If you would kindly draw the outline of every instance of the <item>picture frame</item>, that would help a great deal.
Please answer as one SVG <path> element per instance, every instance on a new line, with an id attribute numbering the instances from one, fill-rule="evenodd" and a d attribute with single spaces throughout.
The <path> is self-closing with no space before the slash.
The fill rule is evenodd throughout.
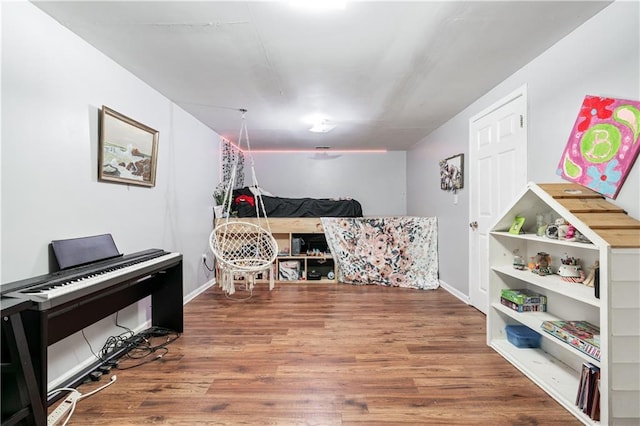
<path id="1" fill-rule="evenodd" d="M 456 192 L 464 187 L 464 154 L 461 153 L 444 159 L 440 161 L 440 188 L 445 191 Z"/>
<path id="2" fill-rule="evenodd" d="M 100 112 L 100 123 L 98 169 L 98 180 L 100 181 L 151 187 L 155 187 L 158 150 L 159 132 L 154 129 L 103 105 Z"/>
<path id="3" fill-rule="evenodd" d="M 525 221 L 525 217 L 521 216 L 515 216 L 514 220 L 508 232 L 511 234 L 516 234 L 525 233 L 522 229 L 523 226 Z"/>

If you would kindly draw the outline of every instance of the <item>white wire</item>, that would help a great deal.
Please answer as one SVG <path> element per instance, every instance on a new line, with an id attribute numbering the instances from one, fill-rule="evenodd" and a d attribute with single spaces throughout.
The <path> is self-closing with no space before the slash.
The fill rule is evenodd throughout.
<path id="1" fill-rule="evenodd" d="M 71 407 L 67 416 L 61 426 L 66 426 L 68 422 L 72 416 L 76 408 L 77 402 L 94 394 L 102 390 L 115 382 L 117 378 L 115 374 L 111 377 L 111 381 L 94 390 L 88 393 L 84 394 L 80 394 L 80 396 L 72 402 Z M 57 393 L 62 391 L 75 392 L 79 393 L 76 389 L 72 388 L 65 387 L 61 387 L 48 392 L 48 396 L 54 393 Z"/>
<path id="2" fill-rule="evenodd" d="M 72 416 L 75 410 L 77 403 L 78 400 L 74 400 L 72 403 L 71 410 L 70 408 L 69 413 L 63 423 L 62 426 L 66 426 L 68 422 Z"/>

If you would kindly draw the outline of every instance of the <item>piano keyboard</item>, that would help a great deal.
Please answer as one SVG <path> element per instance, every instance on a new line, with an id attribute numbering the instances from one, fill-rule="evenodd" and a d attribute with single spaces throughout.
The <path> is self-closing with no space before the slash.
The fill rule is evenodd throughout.
<path id="1" fill-rule="evenodd" d="M 157 256 L 150 259 L 148 257 L 132 260 L 83 275 L 74 277 L 69 277 L 56 282 L 51 282 L 33 287 L 30 287 L 3 294 L 4 297 L 11 297 L 31 300 L 35 302 L 45 302 L 86 289 L 90 289 L 89 292 L 101 290 L 106 286 L 113 285 L 126 279 L 133 274 L 139 274 L 144 273 L 144 269 L 155 270 L 157 265 L 171 260 L 180 257 L 181 253 L 170 253 L 160 252 Z"/>

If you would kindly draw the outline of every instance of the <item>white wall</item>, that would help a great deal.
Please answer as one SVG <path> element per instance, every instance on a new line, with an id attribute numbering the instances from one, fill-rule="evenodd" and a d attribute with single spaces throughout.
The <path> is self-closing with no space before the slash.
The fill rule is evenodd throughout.
<path id="1" fill-rule="evenodd" d="M 635 100 L 640 100 L 640 41 L 638 30 L 640 26 L 640 6 L 639 2 L 617 1 L 608 7 L 471 105 L 409 151 L 407 155 L 407 173 L 408 215 L 435 215 L 439 218 L 440 279 L 463 295 L 469 295 L 469 272 L 467 267 L 469 222 L 468 211 L 468 190 L 460 191 L 458 205 L 453 204 L 452 195 L 439 190 L 437 170 L 438 160 L 460 152 L 468 153 L 468 130 L 470 118 L 526 83 L 528 90 L 528 154 L 526 158 L 529 182 L 564 182 L 554 173 L 585 94 Z M 614 203 L 624 208 L 632 217 L 640 218 L 640 162 L 637 161 Z"/>
<path id="2" fill-rule="evenodd" d="M 2 260 L 2 284 L 48 273 L 48 245 L 52 240 L 111 233 L 120 251 L 126 254 L 153 247 L 182 253 L 184 257 L 184 295 L 198 291 L 211 279 L 202 265 L 201 254 L 207 250 L 213 215 L 211 193 L 217 181 L 219 165 L 219 136 L 28 2 L 2 2 L 2 8 Z M 97 182 L 98 110 L 104 104 L 159 131 L 159 155 L 155 188 L 150 188 Z M 82 337 L 77 334 L 50 347 L 49 382 L 54 381 L 93 357 Z M 99 350 L 108 336 L 121 333 L 113 315 L 84 331 L 95 351 Z M 143 325 L 148 318 L 148 299 L 120 312 L 117 322 L 134 329 Z"/>
<path id="3" fill-rule="evenodd" d="M 337 158 L 318 159 L 311 154 L 303 153 L 288 154 L 258 153 L 253 154 L 257 179 L 261 187 L 277 196 L 292 198 L 353 198 L 361 203 L 364 216 L 390 216 L 406 214 L 406 151 L 394 151 L 385 153 L 354 153 L 336 154 Z M 245 185 L 251 184 L 250 159 L 246 158 L 245 163 Z"/>

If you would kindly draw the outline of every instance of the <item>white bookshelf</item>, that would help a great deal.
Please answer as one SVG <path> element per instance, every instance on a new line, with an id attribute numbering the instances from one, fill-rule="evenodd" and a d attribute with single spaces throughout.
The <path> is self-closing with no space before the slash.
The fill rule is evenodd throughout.
<path id="1" fill-rule="evenodd" d="M 490 302 L 487 317 L 487 343 L 582 422 L 589 425 L 639 425 L 640 419 L 640 222 L 632 219 L 594 192 L 572 184 L 553 184 L 537 185 L 530 182 L 521 195 L 492 229 L 489 240 L 489 294 Z M 556 271 L 564 255 L 579 258 L 585 270 L 598 261 L 600 268 L 600 297 L 596 299 L 594 289 L 579 283 L 565 282 L 557 275 L 540 276 L 527 269 L 519 271 L 513 267 L 514 251 L 526 260 L 540 252 L 547 252 L 551 257 L 552 270 Z M 585 320 L 600 327 L 601 358 L 597 360 L 543 331 L 540 326 L 547 320 Z M 575 405 L 582 365 L 585 361 L 600 367 L 600 399 L 601 421 L 594 421 Z M 590 243 L 575 242 L 535 236 L 536 213 L 542 213 L 547 219 L 564 218 L 589 239 Z M 547 297 L 547 312 L 516 312 L 500 303 L 501 289 L 529 289 Z M 540 349 L 518 348 L 507 340 L 505 326 L 523 324 L 542 335 Z M 516 215 L 525 216 L 524 234 L 515 235 L 507 232 Z"/>

